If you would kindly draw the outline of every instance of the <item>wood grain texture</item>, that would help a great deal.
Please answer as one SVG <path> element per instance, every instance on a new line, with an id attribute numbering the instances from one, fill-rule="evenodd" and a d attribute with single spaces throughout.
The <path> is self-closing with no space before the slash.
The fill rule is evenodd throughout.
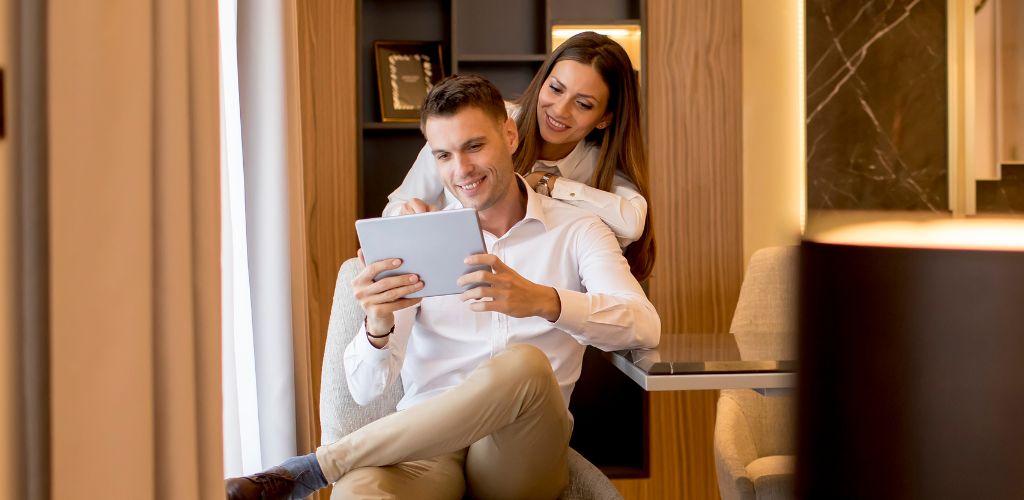
<path id="1" fill-rule="evenodd" d="M 354 0 L 297 0 L 300 98 L 301 102 L 302 152 L 307 262 L 308 324 L 310 335 L 310 369 L 317 426 L 319 422 L 320 375 L 336 276 L 342 261 L 355 255 L 357 244 L 354 228 L 358 199 L 356 78 L 353 70 L 356 66 L 356 10 Z"/>
<path id="2" fill-rule="evenodd" d="M 664 332 L 727 332 L 742 282 L 742 87 L 741 0 L 647 0 L 647 30 L 648 134 L 651 169 L 651 195 L 652 217 L 659 251 L 649 293 L 662 318 Z M 644 480 L 618 480 L 614 482 L 627 499 L 718 499 L 712 443 L 717 390 L 651 394 L 651 478 Z"/>
<path id="3" fill-rule="evenodd" d="M 293 370 L 295 397 L 296 451 L 309 449 L 319 444 L 319 427 L 314 402 L 311 363 L 311 347 L 309 325 L 308 269 L 306 225 L 305 188 L 302 155 L 302 109 L 300 95 L 298 16 L 297 5 L 287 1 L 282 7 L 282 18 L 284 38 L 284 78 L 286 90 L 287 192 L 291 298 L 293 349 Z"/>

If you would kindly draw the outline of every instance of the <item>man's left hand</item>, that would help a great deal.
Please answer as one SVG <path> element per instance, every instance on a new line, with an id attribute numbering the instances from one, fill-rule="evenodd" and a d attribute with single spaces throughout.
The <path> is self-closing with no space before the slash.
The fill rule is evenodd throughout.
<path id="1" fill-rule="evenodd" d="M 560 300 L 554 288 L 536 284 L 522 277 L 492 254 L 478 254 L 466 258 L 465 263 L 471 265 L 486 265 L 491 267 L 492 271 L 475 271 L 462 276 L 458 281 L 459 286 L 474 285 L 482 285 L 464 292 L 459 296 L 465 301 L 490 297 L 491 301 L 480 301 L 470 304 L 471 309 L 478 312 L 493 311 L 519 318 L 538 316 L 552 322 L 557 320 L 561 311 Z"/>

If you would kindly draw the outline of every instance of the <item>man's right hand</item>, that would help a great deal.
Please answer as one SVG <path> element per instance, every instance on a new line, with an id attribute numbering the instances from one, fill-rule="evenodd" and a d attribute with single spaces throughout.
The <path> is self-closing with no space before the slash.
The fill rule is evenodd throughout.
<path id="1" fill-rule="evenodd" d="M 418 304 L 422 298 L 402 298 L 420 289 L 424 286 L 416 274 L 408 274 L 393 276 L 374 281 L 375 276 L 383 272 L 398 268 L 401 264 L 400 259 L 388 259 L 366 264 L 361 249 L 358 252 L 358 257 L 365 267 L 352 282 L 355 297 L 366 315 L 366 324 L 370 335 L 384 335 L 392 329 L 395 323 L 394 312 Z M 380 339 L 370 339 L 371 343 L 379 348 L 384 346 L 388 341 L 387 337 Z"/>
<path id="2" fill-rule="evenodd" d="M 403 204 L 400 209 L 399 215 L 405 215 L 437 211 L 437 208 L 428 204 L 422 200 L 417 198 L 412 198 Z"/>

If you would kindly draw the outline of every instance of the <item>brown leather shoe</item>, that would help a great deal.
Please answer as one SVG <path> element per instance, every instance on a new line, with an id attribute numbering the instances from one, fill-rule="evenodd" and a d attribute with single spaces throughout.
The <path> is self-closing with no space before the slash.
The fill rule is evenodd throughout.
<path id="1" fill-rule="evenodd" d="M 226 489 L 226 499 L 231 500 L 289 500 L 295 485 L 295 479 L 284 467 L 274 467 L 265 471 L 253 475 L 227 479 L 225 483 Z"/>

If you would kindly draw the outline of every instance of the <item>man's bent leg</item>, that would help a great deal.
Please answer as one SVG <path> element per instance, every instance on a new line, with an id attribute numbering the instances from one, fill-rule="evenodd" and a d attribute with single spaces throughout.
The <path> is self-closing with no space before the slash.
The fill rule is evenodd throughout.
<path id="1" fill-rule="evenodd" d="M 381 499 L 460 500 L 465 492 L 465 482 L 464 473 L 465 449 L 432 458 L 382 467 L 365 467 L 352 470 L 334 485 L 332 499 L 357 499 L 374 500 Z"/>
<path id="2" fill-rule="evenodd" d="M 519 369 L 532 373 L 530 377 L 549 385 L 546 392 L 550 396 L 539 401 L 537 409 L 525 414 L 514 422 L 477 441 L 470 447 L 466 460 L 466 475 L 470 493 L 473 497 L 491 499 L 552 499 L 558 497 L 568 483 L 567 455 L 572 426 L 556 381 L 546 357 L 535 349 L 537 356 L 525 357 Z"/>
<path id="3" fill-rule="evenodd" d="M 512 424 L 518 420 L 533 421 L 537 412 L 549 414 L 556 405 L 567 423 L 567 413 L 547 358 L 537 348 L 526 345 L 514 345 L 481 365 L 471 373 L 463 383 L 440 395 L 413 407 L 384 417 L 363 427 L 334 443 L 319 448 L 316 454 L 324 475 L 329 482 L 337 481 L 351 470 L 362 467 L 383 466 L 433 457 L 466 448 L 478 440 Z M 568 429 L 561 446 L 568 442 Z"/>

